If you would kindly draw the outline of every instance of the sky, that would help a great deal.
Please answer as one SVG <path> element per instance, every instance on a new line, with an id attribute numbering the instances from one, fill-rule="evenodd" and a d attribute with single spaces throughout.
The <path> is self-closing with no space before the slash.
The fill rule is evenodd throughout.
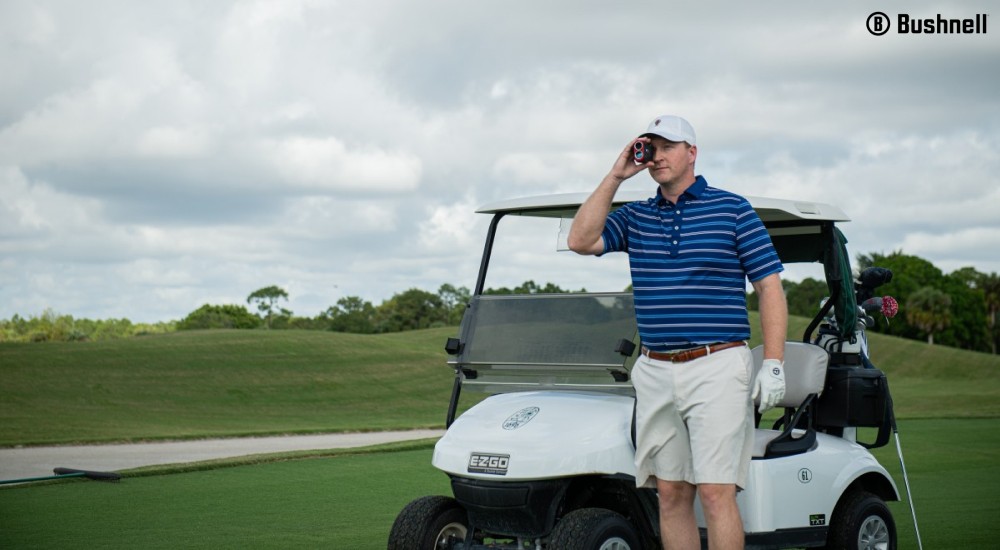
<path id="1" fill-rule="evenodd" d="M 182 318 L 203 304 L 243 304 L 255 289 L 277 284 L 290 294 L 282 306 L 301 316 L 315 316 L 348 295 L 378 303 L 411 287 L 434 292 L 444 283 L 473 288 L 489 217 L 473 213 L 479 205 L 515 197 L 594 190 L 621 150 L 658 114 L 687 117 L 698 133 L 698 170 L 711 184 L 740 194 L 833 203 L 852 217 L 844 227 L 852 254 L 898 251 L 925 258 L 946 273 L 968 265 L 986 273 L 1000 271 L 1000 23 L 991 19 L 994 1 L 687 2 L 529 1 L 280 0 L 172 2 L 3 0 L 0 11 L 0 318 L 37 316 L 47 309 L 80 318 L 157 322 Z M 986 34 L 899 34 L 898 14 L 919 18 L 971 18 L 985 13 Z M 877 37 L 865 25 L 876 9 L 889 16 L 890 31 Z M 498 268 L 495 285 L 515 285 L 527 279 L 515 269 Z M 623 184 L 630 189 L 656 189 L 643 173 Z M 598 272 L 618 263 L 587 258 Z M 512 262 L 537 263 L 535 256 L 512 254 Z"/>

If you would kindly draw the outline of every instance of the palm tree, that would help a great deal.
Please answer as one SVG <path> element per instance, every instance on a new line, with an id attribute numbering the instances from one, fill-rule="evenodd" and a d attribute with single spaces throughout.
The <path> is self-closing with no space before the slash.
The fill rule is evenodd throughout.
<path id="1" fill-rule="evenodd" d="M 925 286 L 913 292 L 907 301 L 906 314 L 907 322 L 928 333 L 928 345 L 934 345 L 933 334 L 949 326 L 951 318 L 950 308 L 951 304 L 951 299 L 949 295 L 933 287 Z"/>
<path id="2" fill-rule="evenodd" d="M 997 354 L 997 347 L 998 333 L 996 324 L 998 312 L 1000 312 L 1000 276 L 995 272 L 988 274 L 980 274 L 975 285 L 983 291 L 987 310 L 987 323 L 989 330 L 991 348 L 993 354 Z"/>

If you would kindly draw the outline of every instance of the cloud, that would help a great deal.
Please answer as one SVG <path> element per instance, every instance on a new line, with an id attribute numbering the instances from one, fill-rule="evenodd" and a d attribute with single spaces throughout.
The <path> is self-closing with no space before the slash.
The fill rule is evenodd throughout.
<path id="1" fill-rule="evenodd" d="M 293 137 L 280 140 L 268 140 L 260 145 L 261 154 L 272 164 L 279 175 L 288 183 L 319 190 L 366 192 L 371 193 L 410 191 L 416 189 L 420 181 L 422 168 L 420 159 L 413 154 L 388 152 L 375 146 L 363 149 L 349 150 L 339 139 L 332 137 L 319 138 Z"/>
<path id="2" fill-rule="evenodd" d="M 138 155 L 144 157 L 183 158 L 204 156 L 211 151 L 212 139 L 210 133 L 207 129 L 199 127 L 191 127 L 181 128 L 170 126 L 159 126 L 145 130 L 139 138 L 136 148 Z"/>
<path id="3" fill-rule="evenodd" d="M 474 213 L 475 205 L 470 201 L 466 200 L 458 203 L 433 206 L 428 217 L 419 224 L 419 230 L 418 241 L 421 251 L 425 253 L 452 254 L 468 255 L 475 248 L 482 236 L 469 230 L 482 224 L 477 223 L 482 216 Z"/>
<path id="4" fill-rule="evenodd" d="M 60 192 L 44 182 L 32 181 L 17 166 L 0 166 L 0 233 L 5 237 L 0 242 L 1 249 L 7 254 L 27 254 L 50 243 L 61 242 L 91 232 L 93 227 L 102 218 L 102 206 L 99 201 L 76 198 Z"/>
<path id="5" fill-rule="evenodd" d="M 37 313 L 47 306 L 79 316 L 126 316 L 140 321 L 179 318 L 205 302 L 242 302 L 251 291 L 272 284 L 287 285 L 295 312 L 313 315 L 349 293 L 377 302 L 407 288 L 473 284 L 488 217 L 472 213 L 479 204 L 518 196 L 594 189 L 625 144 L 657 114 L 676 111 L 693 121 L 699 135 L 699 170 L 714 184 L 745 194 L 830 202 L 841 206 L 854 220 L 845 226 L 853 252 L 903 249 L 945 266 L 973 265 L 980 270 L 1000 270 L 991 256 L 1000 208 L 1000 77 L 994 69 L 1000 46 L 991 36 L 871 36 L 863 26 L 871 4 L 855 0 L 821 6 L 798 2 L 737 5 L 580 2 L 508 2 L 504 6 L 445 0 L 431 14 L 425 4 L 387 0 L 358 3 L 319 0 L 141 3 L 104 0 L 89 3 L 43 0 L 0 3 L 0 69 L 5 76 L 0 101 L 0 317 Z M 516 235 L 492 268 L 498 284 L 515 285 L 551 251 L 555 229 Z M 586 286 L 587 274 L 619 275 L 615 262 L 559 256 L 553 276 L 568 287 Z M 960 16 L 989 11 L 990 2 L 946 3 L 907 2 L 909 12 Z M 641 174 L 623 185 L 653 191 L 653 181 Z M 531 239 L 543 239 L 544 249 L 529 253 Z"/>
<path id="6" fill-rule="evenodd" d="M 941 234 L 921 233 L 911 233 L 904 240 L 904 247 L 919 255 L 925 253 L 931 254 L 938 253 L 956 253 L 960 254 L 970 252 L 992 256 L 994 251 L 1000 249 L 1000 227 L 975 227 Z"/>

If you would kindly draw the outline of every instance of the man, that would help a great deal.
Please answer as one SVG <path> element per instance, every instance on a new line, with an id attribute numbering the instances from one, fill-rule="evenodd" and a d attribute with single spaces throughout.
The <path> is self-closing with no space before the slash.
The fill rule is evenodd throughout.
<path id="1" fill-rule="evenodd" d="M 760 413 L 772 407 L 784 394 L 783 355 L 787 324 L 787 308 L 779 274 L 783 269 L 764 226 L 745 198 L 710 186 L 702 176 L 695 176 L 697 148 L 694 130 L 685 119 L 664 115 L 651 122 L 646 133 L 626 146 L 610 171 L 578 211 L 569 235 L 569 247 L 579 254 L 597 255 L 620 250 L 629 254 L 637 321 L 643 350 L 632 372 L 637 401 L 636 484 L 640 487 L 656 487 L 659 499 L 661 538 L 665 549 L 700 549 L 700 539 L 694 513 L 695 494 L 701 500 L 711 548 L 743 548 L 744 532 L 736 501 L 736 490 L 745 486 L 753 444 L 753 398 L 761 397 Z M 745 281 L 749 279 L 759 297 L 765 362 L 751 392 L 752 358 L 745 342 L 750 335 L 745 296 Z M 624 181 L 645 169 L 658 184 L 656 197 L 631 203 L 609 214 L 615 193 Z M 649 162 L 634 162 L 635 143 L 653 148 Z"/>

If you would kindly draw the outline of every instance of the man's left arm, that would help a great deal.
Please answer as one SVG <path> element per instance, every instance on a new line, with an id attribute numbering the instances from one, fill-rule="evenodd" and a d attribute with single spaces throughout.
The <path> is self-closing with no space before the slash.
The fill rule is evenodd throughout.
<path id="1" fill-rule="evenodd" d="M 787 335 L 787 325 L 788 319 L 787 304 L 780 277 L 778 273 L 774 273 L 752 283 L 758 298 L 760 317 L 764 350 L 763 359 L 776 359 L 783 362 L 784 346 Z"/>
<path id="2" fill-rule="evenodd" d="M 763 344 L 763 364 L 757 376 L 752 393 L 752 399 L 761 398 L 758 410 L 761 414 L 777 405 L 783 398 L 785 391 L 785 384 L 783 358 L 787 329 L 787 305 L 779 274 L 773 273 L 753 283 L 758 298 Z"/>

